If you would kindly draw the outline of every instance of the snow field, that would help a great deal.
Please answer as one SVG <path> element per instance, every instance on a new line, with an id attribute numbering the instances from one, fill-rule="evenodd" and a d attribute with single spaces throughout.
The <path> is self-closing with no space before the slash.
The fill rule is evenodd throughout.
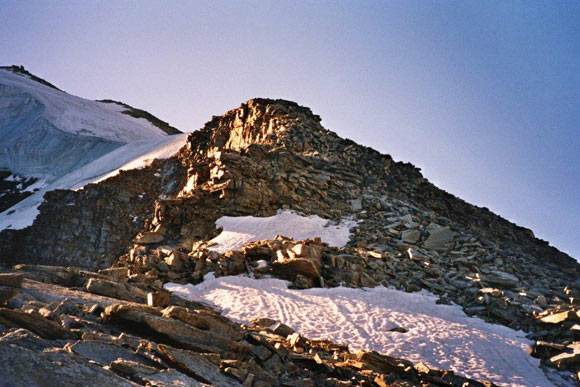
<path id="1" fill-rule="evenodd" d="M 437 296 L 424 291 L 412 294 L 383 287 L 370 289 L 332 288 L 316 288 L 305 290 L 289 290 L 287 282 L 274 278 L 254 279 L 247 276 L 215 277 L 210 273 L 201 284 L 195 285 L 166 284 L 165 288 L 187 299 L 209 303 L 221 310 L 224 315 L 238 322 L 249 324 L 252 319 L 263 317 L 273 318 L 290 326 L 303 335 L 312 339 L 328 339 L 349 345 L 352 350 L 375 350 L 382 353 L 424 363 L 433 368 L 453 370 L 469 377 L 512 386 L 552 386 L 539 367 L 539 361 L 529 355 L 532 342 L 526 339 L 524 333 L 499 325 L 489 324 L 480 319 L 467 317 L 459 306 L 436 305 Z M 346 219 L 334 225 L 319 216 L 302 216 L 290 211 L 279 211 L 275 216 L 262 218 L 249 216 L 241 217 L 222 217 L 216 221 L 217 227 L 223 227 L 222 233 L 212 240 L 216 244 L 209 248 L 222 253 L 228 250 L 238 250 L 247 242 L 273 238 L 276 234 L 292 237 L 297 241 L 317 237 L 333 246 L 343 246 L 349 241 L 350 229 L 357 223 Z M 406 333 L 391 331 L 397 327 L 405 328 Z M 267 262 L 260 262 L 261 267 Z"/>
<path id="2" fill-rule="evenodd" d="M 118 104 L 94 101 L 78 97 L 52 88 L 35 81 L 22 74 L 18 74 L 5 70 L 0 70 L 0 84 L 9 87 L 15 88 L 40 102 L 46 109 L 44 114 L 55 126 L 64 131 L 82 136 L 93 136 L 107 139 L 112 141 L 129 142 L 149 138 L 165 136 L 167 134 L 146 119 L 132 117 L 121 112 L 126 109 Z"/>
<path id="3" fill-rule="evenodd" d="M 411 293 L 380 287 L 371 289 L 331 288 L 316 288 L 305 290 L 287 289 L 287 282 L 276 279 L 255 279 L 245 276 L 237 276 L 214 278 L 211 273 L 198 285 L 165 284 L 165 288 L 184 298 L 213 304 L 227 317 L 247 325 L 253 318 L 266 317 L 275 319 L 290 326 L 302 335 L 312 339 L 327 339 L 346 344 L 353 350 L 374 350 L 392 356 L 408 359 L 416 363 L 423 362 L 433 368 L 454 370 L 461 375 L 511 386 L 552 386 L 539 367 L 539 360 L 529 356 L 531 342 L 524 338 L 524 333 L 503 326 L 490 324 L 478 318 L 471 318 L 464 314 L 459 306 L 439 305 L 435 303 L 437 297 L 426 292 Z M 406 328 L 407 333 L 391 332 L 394 327 Z"/>

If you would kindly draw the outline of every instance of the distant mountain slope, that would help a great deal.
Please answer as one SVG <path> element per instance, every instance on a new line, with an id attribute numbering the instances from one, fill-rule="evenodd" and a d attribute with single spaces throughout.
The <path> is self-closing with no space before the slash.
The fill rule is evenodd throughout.
<path id="1" fill-rule="evenodd" d="M 144 139 L 160 137 L 180 132 L 165 123 L 166 129 L 160 128 L 162 121 L 145 112 L 116 103 L 107 103 L 88 100 L 65 93 L 49 83 L 31 74 L 19 67 L 13 66 L 0 68 L 0 170 L 7 170 L 19 175 L 43 177 L 53 180 L 127 143 Z"/>
<path id="2" fill-rule="evenodd" d="M 35 192 L 41 190 L 71 172 L 129 143 L 145 140 L 159 140 L 161 144 L 167 135 L 182 132 L 147 112 L 113 100 L 93 101 L 71 95 L 61 90 L 49 82 L 30 73 L 21 66 L 2 66 L 0 70 L 0 214 Z"/>

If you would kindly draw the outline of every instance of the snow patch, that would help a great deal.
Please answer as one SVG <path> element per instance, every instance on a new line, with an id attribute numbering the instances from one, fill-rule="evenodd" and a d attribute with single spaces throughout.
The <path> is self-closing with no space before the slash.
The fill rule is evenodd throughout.
<path id="1" fill-rule="evenodd" d="M 290 237 L 297 241 L 319 237 L 331 246 L 340 247 L 345 246 L 350 237 L 350 230 L 358 222 L 348 219 L 337 222 L 333 222 L 315 215 L 307 216 L 300 215 L 294 212 L 279 210 L 276 215 L 269 217 L 258 217 L 250 216 L 234 217 L 226 216 L 219 218 L 216 222 L 216 227 L 223 227 L 223 232 L 209 242 L 216 244 L 208 248 L 223 254 L 229 250 L 240 250 L 245 243 L 273 238 L 277 235 Z"/>
<path id="2" fill-rule="evenodd" d="M 503 326 L 490 324 L 478 318 L 470 318 L 456 305 L 439 305 L 435 303 L 437 297 L 424 291 L 419 293 L 408 293 L 382 287 L 370 289 L 332 288 L 317 288 L 305 290 L 288 290 L 287 282 L 276 279 L 255 279 L 244 276 L 236 276 L 215 278 L 209 274 L 202 283 L 195 285 L 166 284 L 165 288 L 182 297 L 215 305 L 229 318 L 248 325 L 253 318 L 266 317 L 275 319 L 290 326 L 303 335 L 312 339 L 328 339 L 349 345 L 352 350 L 375 350 L 381 353 L 408 359 L 416 363 L 421 361 L 434 368 L 453 370 L 469 377 L 514 386 L 552 386 L 539 367 L 539 360 L 529 356 L 531 341 L 524 338 L 524 333 Z M 407 334 L 388 331 L 397 326 L 407 329 Z"/>

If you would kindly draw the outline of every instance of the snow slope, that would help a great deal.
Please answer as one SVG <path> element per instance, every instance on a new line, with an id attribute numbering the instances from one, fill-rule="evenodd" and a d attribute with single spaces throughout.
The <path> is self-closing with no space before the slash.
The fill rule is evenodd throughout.
<path id="1" fill-rule="evenodd" d="M 289 290 L 285 281 L 274 279 L 255 279 L 244 276 L 238 276 L 215 278 L 210 274 L 198 285 L 165 284 L 167 289 L 185 298 L 208 302 L 220 308 L 225 316 L 246 324 L 252 319 L 259 317 L 273 318 L 287 324 L 303 335 L 312 339 L 328 339 L 349 345 L 352 350 L 373 350 L 393 356 L 405 358 L 415 362 L 423 362 L 432 368 L 451 369 L 466 376 L 513 386 L 552 386 L 539 367 L 539 360 L 529 356 L 531 342 L 524 338 L 524 334 L 503 326 L 490 324 L 478 318 L 470 318 L 457 306 L 439 305 L 435 303 L 437 297 L 426 292 L 410 293 L 381 287 L 371 289 L 331 288 L 316 288 L 305 290 Z M 397 326 L 409 331 L 404 333 L 390 331 Z"/>
<path id="2" fill-rule="evenodd" d="M 160 138 L 166 136 L 165 132 L 144 119 L 137 119 L 122 113 L 123 108 L 119 105 L 88 100 L 68 94 L 31 79 L 25 74 L 18 73 L 0 68 L 0 170 L 8 170 L 16 174 L 39 177 L 51 181 L 127 143 L 150 138 Z"/>
<path id="3" fill-rule="evenodd" d="M 125 145 L 75 170 L 55 181 L 46 185 L 32 195 L 0 214 L 0 231 L 7 228 L 14 229 L 21 229 L 31 225 L 38 214 L 38 207 L 42 202 L 45 193 L 56 189 L 79 189 L 88 184 L 98 182 L 115 175 L 121 170 L 138 169 L 149 165 L 152 160 L 169 158 L 178 152 L 186 143 L 187 134 L 180 134 L 133 142 Z"/>
<path id="4" fill-rule="evenodd" d="M 313 237 L 319 237 L 325 242 L 332 246 L 339 247 L 343 246 L 348 242 L 350 235 L 350 229 L 356 225 L 356 221 L 344 220 L 338 223 L 327 220 L 316 215 L 308 216 L 303 216 L 290 211 L 279 210 L 276 215 L 269 217 L 255 217 L 251 216 L 235 217 L 226 216 L 219 218 L 216 222 L 216 227 L 222 227 L 223 231 L 215 238 L 209 242 L 214 244 L 208 249 L 224 253 L 229 250 L 239 250 L 246 242 L 272 239 L 277 235 L 291 237 L 298 241 Z"/>

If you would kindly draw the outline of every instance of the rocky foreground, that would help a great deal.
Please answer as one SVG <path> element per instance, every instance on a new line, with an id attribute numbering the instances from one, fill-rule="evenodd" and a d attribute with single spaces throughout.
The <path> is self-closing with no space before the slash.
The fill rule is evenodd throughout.
<path id="1" fill-rule="evenodd" d="M 66 385 L 139 385 L 162 386 L 173 385 L 190 386 L 211 384 L 221 386 L 315 386 L 371 385 L 386 386 L 425 385 L 490 386 L 446 371 L 433 370 L 426 366 L 372 352 L 350 353 L 346 346 L 328 341 L 313 341 L 301 336 L 285 325 L 269 319 L 258 319 L 252 327 L 236 325 L 206 306 L 180 299 L 163 292 L 149 293 L 149 305 L 140 303 L 145 295 L 137 289 L 99 274 L 78 269 L 47 266 L 19 266 L 16 273 L 0 274 L 0 357 L 2 364 L 0 371 L 0 386 L 24 385 L 31 386 Z"/>
<path id="2" fill-rule="evenodd" d="M 320 125 L 320 118 L 307 109 L 289 101 L 256 99 L 211 121 L 189 136 L 180 153 L 167 160 L 156 160 L 147 168 L 129 171 L 78 191 L 56 191 L 48 193 L 33 226 L 23 230 L 7 230 L 0 233 L 0 253 L 6 266 L 26 264 L 17 268 L 28 275 L 20 294 L 7 299 L 6 328 L 26 328 L 46 340 L 54 339 L 16 322 L 29 309 L 32 317 L 77 334 L 72 341 L 58 341 L 50 347 L 62 350 L 42 351 L 43 345 L 30 348 L 31 357 L 53 353 L 77 359 L 73 340 L 104 343 L 99 345 L 150 354 L 150 374 L 138 364 L 115 365 L 116 358 L 90 365 L 113 377 L 124 377 L 133 382 L 150 383 L 143 375 L 177 375 L 220 384 L 189 368 L 169 347 L 198 364 L 211 364 L 216 374 L 230 382 L 282 384 L 309 378 L 312 383 L 389 385 L 430 383 L 455 386 L 467 382 L 448 372 L 434 371 L 374 353 L 352 354 L 338 344 L 312 342 L 266 323 L 268 328 L 235 326 L 204 307 L 172 298 L 165 310 L 163 286 L 166 282 L 199 283 L 209 271 L 218 276 L 251 273 L 257 276 L 266 274 L 289 280 L 297 288 L 346 286 L 353 287 L 391 286 L 409 292 L 425 289 L 440 296 L 439 302 L 460 304 L 467 314 L 525 331 L 536 343 L 533 354 L 546 366 L 580 372 L 580 265 L 572 258 L 536 238 L 531 231 L 511 223 L 483 208 L 475 207 L 431 185 L 413 165 L 394 162 L 391 157 L 337 136 Z M 316 239 L 297 241 L 282 237 L 250 243 L 238 251 L 214 252 L 209 241 L 219 234 L 214 222 L 222 216 L 273 216 L 280 208 L 337 221 L 350 217 L 358 222 L 347 247 L 332 247 Z M 51 299 L 53 292 L 69 292 L 72 304 L 84 305 L 64 314 L 71 325 L 62 322 L 60 310 L 53 312 L 61 300 Z M 11 331 L 0 339 L 32 343 L 39 341 L 30 333 Z M 204 342 L 168 329 L 179 326 L 188 332 L 203 332 Z M 85 289 L 71 290 L 40 284 L 31 280 Z M 44 301 L 22 298 L 45 292 Z M 121 340 L 120 334 L 137 338 L 130 344 Z M 207 324 L 195 325 L 202 314 Z M 86 292 L 117 299 L 88 296 Z M 151 306 L 143 306 L 149 293 Z"/>

